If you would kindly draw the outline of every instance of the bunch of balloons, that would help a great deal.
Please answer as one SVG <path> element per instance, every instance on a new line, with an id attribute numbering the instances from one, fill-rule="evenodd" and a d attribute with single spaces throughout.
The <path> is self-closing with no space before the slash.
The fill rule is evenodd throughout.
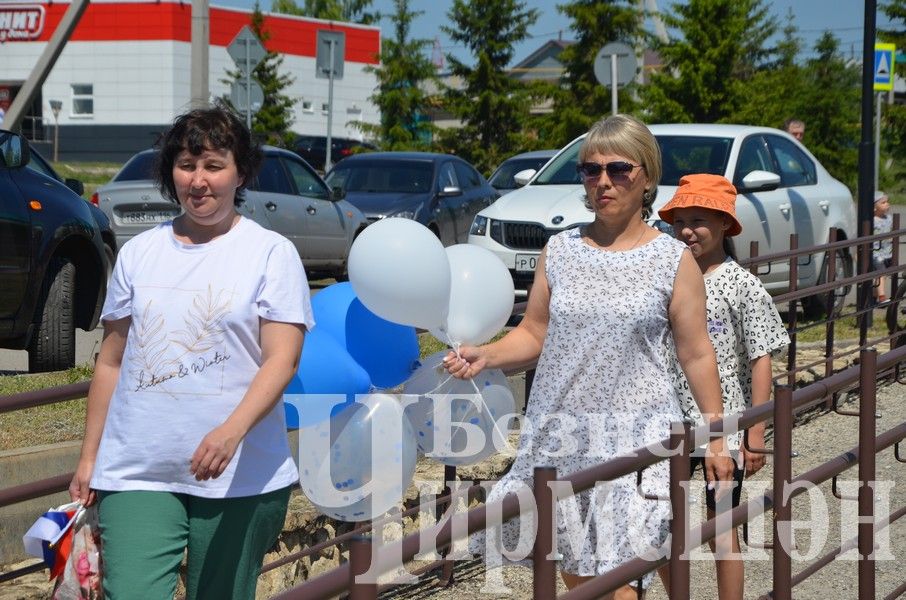
<path id="1" fill-rule="evenodd" d="M 490 251 L 474 245 L 460 244 L 444 248 L 439 240 L 429 229 L 414 221 L 401 218 L 387 218 L 370 225 L 359 236 L 350 251 L 348 270 L 351 284 L 361 302 L 374 313 L 389 321 L 426 329 L 444 343 L 457 348 L 460 344 L 479 344 L 489 340 L 504 327 L 512 312 L 514 300 L 514 288 L 511 276 L 503 262 Z"/>
<path id="2" fill-rule="evenodd" d="M 509 271 L 500 259 L 484 248 L 467 244 L 444 247 L 430 229 L 412 220 L 391 218 L 370 225 L 357 239 L 350 252 L 349 263 L 350 282 L 364 305 L 387 320 L 425 329 L 441 341 L 455 348 L 463 344 L 476 345 L 488 341 L 503 328 L 511 315 L 514 301 L 514 287 Z M 504 374 L 498 370 L 485 372 L 476 381 L 451 379 L 440 363 L 447 350 L 428 358 L 405 384 L 404 393 L 416 396 L 404 409 L 417 433 L 419 449 L 428 456 L 448 465 L 473 464 L 506 447 L 505 425 L 516 407 Z"/>
<path id="3" fill-rule="evenodd" d="M 299 428 L 299 470 L 302 490 L 322 513 L 340 520 L 361 521 L 377 517 L 396 505 L 411 482 L 416 465 L 417 449 L 414 431 L 403 415 L 402 407 L 394 397 L 380 394 L 366 395 L 374 389 L 397 386 L 409 377 L 418 364 L 419 347 L 414 327 L 392 323 L 372 313 L 357 299 L 349 282 L 330 286 L 312 297 L 312 306 L 316 325 L 305 337 L 299 368 L 284 393 L 284 404 L 288 428 Z"/>

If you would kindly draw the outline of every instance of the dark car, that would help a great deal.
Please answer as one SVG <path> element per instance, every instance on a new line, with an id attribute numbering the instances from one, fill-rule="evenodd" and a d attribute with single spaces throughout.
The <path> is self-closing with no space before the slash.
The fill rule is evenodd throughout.
<path id="1" fill-rule="evenodd" d="M 472 165 L 458 157 L 444 154 L 412 152 L 377 152 L 351 156 L 335 166 L 324 178 L 332 188 L 341 190 L 349 202 L 361 210 L 371 223 L 386 217 L 409 218 L 423 224 L 434 232 L 445 246 L 467 241 L 472 220 L 477 212 L 490 205 L 499 195 Z"/>
<path id="2" fill-rule="evenodd" d="M 17 134 L 0 130 L 0 305 L 0 347 L 29 351 L 29 372 L 53 371 L 72 367 L 75 363 L 75 327 L 90 331 L 97 326 L 106 290 L 107 250 L 93 210 L 76 192 L 83 190 L 81 183 L 75 180 L 63 181 L 39 155 L 31 150 L 26 140 Z"/>
<path id="3" fill-rule="evenodd" d="M 326 136 L 298 135 L 294 143 L 293 150 L 314 168 L 322 172 L 326 170 L 325 164 L 326 158 Z M 364 141 L 342 137 L 331 137 L 331 161 L 333 165 L 354 154 L 365 152 L 376 151 L 377 147 L 370 143 Z"/>
<path id="4" fill-rule="evenodd" d="M 524 185 L 532 175 L 548 162 L 560 150 L 550 149 L 522 153 L 511 157 L 502 162 L 487 181 L 503 195 Z M 514 179 L 516 175 L 520 175 L 520 179 L 524 178 L 523 182 L 519 182 Z"/>

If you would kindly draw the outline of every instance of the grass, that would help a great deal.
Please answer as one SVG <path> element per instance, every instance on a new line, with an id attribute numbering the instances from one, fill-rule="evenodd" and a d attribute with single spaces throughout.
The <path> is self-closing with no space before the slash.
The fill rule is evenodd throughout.
<path id="1" fill-rule="evenodd" d="M 6 450 L 80 439 L 83 433 L 86 400 L 81 399 L 0 414 L 0 450 Z M 31 375 L 12 375 L 0 377 L 0 395 L 8 395 L 85 381 L 91 378 L 92 369 L 87 365 L 60 372 Z"/>
<path id="2" fill-rule="evenodd" d="M 826 339 L 824 321 L 802 322 L 798 323 L 799 332 L 797 336 L 797 342 L 822 342 Z M 854 316 L 848 316 L 837 321 L 834 334 L 835 341 L 846 340 L 858 340 L 860 333 L 858 322 Z M 883 312 L 876 311 L 874 317 L 872 326 L 868 329 L 868 339 L 874 339 L 889 336 Z"/>
<path id="3" fill-rule="evenodd" d="M 98 187 L 108 182 L 122 166 L 120 163 L 106 162 L 57 162 L 52 164 L 55 171 L 63 178 L 73 178 L 82 182 L 85 188 L 83 196 L 87 201 Z"/>

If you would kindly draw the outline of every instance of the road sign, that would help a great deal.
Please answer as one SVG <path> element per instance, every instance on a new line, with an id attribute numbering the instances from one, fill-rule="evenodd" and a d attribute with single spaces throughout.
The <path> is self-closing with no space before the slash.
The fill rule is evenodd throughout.
<path id="1" fill-rule="evenodd" d="M 894 72 L 896 49 L 895 44 L 885 43 L 875 43 L 874 71 L 874 91 L 889 91 L 893 89 L 894 79 Z"/>
<path id="2" fill-rule="evenodd" d="M 244 26 L 228 46 L 227 49 L 229 55 L 234 60 L 243 76 L 251 73 L 254 69 L 265 57 L 266 51 L 258 37 L 254 34 L 249 26 Z"/>
<path id="3" fill-rule="evenodd" d="M 254 114 L 260 109 L 264 101 L 264 96 L 263 89 L 257 81 L 252 78 L 248 83 L 249 87 L 247 89 L 247 82 L 244 78 L 231 83 L 231 93 L 230 100 L 236 110 L 243 114 L 247 114 L 249 105 L 251 105 L 251 113 Z"/>
<path id="4" fill-rule="evenodd" d="M 317 30 L 316 78 L 329 78 L 332 70 L 333 79 L 342 79 L 343 75 L 345 55 L 345 33 L 341 31 Z"/>
<path id="5" fill-rule="evenodd" d="M 612 56 L 616 54 L 617 74 L 617 84 L 621 86 L 631 82 L 636 74 L 638 61 L 632 47 L 622 42 L 614 42 L 606 45 L 597 53 L 593 67 L 596 78 L 602 85 L 611 86 L 612 82 Z"/>

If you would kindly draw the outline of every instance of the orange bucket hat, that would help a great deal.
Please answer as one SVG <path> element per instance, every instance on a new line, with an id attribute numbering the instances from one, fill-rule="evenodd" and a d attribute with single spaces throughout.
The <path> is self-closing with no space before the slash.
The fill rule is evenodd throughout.
<path id="1" fill-rule="evenodd" d="M 734 185 L 723 176 L 710 174 L 690 174 L 682 177 L 675 194 L 671 200 L 658 211 L 659 217 L 666 222 L 672 225 L 674 221 L 673 211 L 678 208 L 700 207 L 724 213 L 731 218 L 731 224 L 725 236 L 736 236 L 741 232 L 742 227 L 736 216 L 735 206 L 737 191 Z"/>

